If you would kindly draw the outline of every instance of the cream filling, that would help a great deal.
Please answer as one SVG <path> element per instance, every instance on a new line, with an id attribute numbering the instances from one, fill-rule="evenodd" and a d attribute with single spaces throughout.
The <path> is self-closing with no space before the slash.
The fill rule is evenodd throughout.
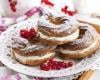
<path id="1" fill-rule="evenodd" d="M 56 41 L 54 40 L 61 41 L 65 41 L 63 40 L 67 41 L 65 40 L 70 41 L 72 41 L 78 37 L 79 35 L 79 29 L 77 29 L 78 30 L 73 33 L 73 34 L 63 37 L 49 37 L 45 35 L 40 32 L 39 33 L 41 38 L 48 40 L 53 40 Z"/>
<path id="2" fill-rule="evenodd" d="M 69 54 L 80 53 L 81 54 L 87 52 L 87 51 L 95 49 L 95 46 L 97 46 L 97 40 L 93 43 L 91 43 L 93 44 L 85 49 L 79 50 L 72 51 L 74 50 L 65 50 L 61 48 L 59 51 L 64 54 Z"/>
<path id="3" fill-rule="evenodd" d="M 38 56 L 28 56 L 30 57 L 26 56 L 23 56 L 16 53 L 14 53 L 14 54 L 16 58 L 17 59 L 23 62 L 26 62 L 28 60 L 38 60 L 48 58 L 55 54 L 56 53 L 50 53 L 40 57 Z"/>

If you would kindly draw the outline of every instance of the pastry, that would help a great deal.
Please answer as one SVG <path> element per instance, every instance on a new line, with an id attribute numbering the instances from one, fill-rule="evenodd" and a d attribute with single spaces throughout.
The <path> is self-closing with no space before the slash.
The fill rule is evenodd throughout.
<path id="1" fill-rule="evenodd" d="M 67 16 L 63 15 L 65 16 L 59 15 L 61 16 L 54 14 L 55 15 L 50 14 L 46 14 L 44 15 L 39 19 L 38 24 L 38 33 L 40 37 L 40 41 L 44 44 L 55 45 L 59 45 L 70 42 L 78 38 L 79 34 L 78 23 L 74 18 Z"/>
<path id="2" fill-rule="evenodd" d="M 88 56 L 94 53 L 95 53 L 95 52 L 99 47 L 99 41 L 98 37 L 99 37 L 97 32 L 96 31 L 91 25 L 85 24 L 80 24 L 80 31 L 78 39 L 75 40 L 69 43 L 61 45 L 58 47 L 58 51 L 61 58 L 62 57 L 64 59 L 72 58 L 75 59 L 83 58 Z"/>
<path id="3" fill-rule="evenodd" d="M 32 66 L 36 66 L 41 64 L 48 60 L 50 58 L 54 57 L 55 55 L 55 50 L 56 46 L 42 45 L 42 44 L 38 42 L 38 39 L 37 41 L 35 36 L 35 41 L 36 42 L 32 41 L 35 43 L 29 42 L 31 41 L 26 39 L 26 38 L 31 39 L 31 38 L 33 36 L 29 35 L 28 34 L 30 34 L 26 31 L 24 30 L 22 31 L 21 29 L 21 37 L 15 38 L 13 39 L 13 43 L 14 43 L 12 47 L 12 50 L 13 58 L 20 62 L 20 63 Z M 27 32 L 27 34 L 28 36 L 24 35 L 26 34 Z M 34 38 L 32 38 L 32 40 L 34 40 Z"/>
<path id="4" fill-rule="evenodd" d="M 50 58 L 54 57 L 55 53 L 55 48 L 56 47 L 52 46 L 43 45 L 39 43 L 34 44 L 36 43 L 32 44 L 31 44 L 28 42 L 27 44 L 21 41 L 14 43 L 18 46 L 12 48 L 13 53 L 13 57 L 18 61 L 23 64 L 34 66 L 39 65 L 44 62 L 48 60 Z"/>

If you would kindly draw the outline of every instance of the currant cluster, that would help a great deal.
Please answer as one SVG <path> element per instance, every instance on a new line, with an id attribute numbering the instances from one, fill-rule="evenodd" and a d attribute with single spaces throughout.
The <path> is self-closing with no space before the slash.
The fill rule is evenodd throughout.
<path id="1" fill-rule="evenodd" d="M 50 6 L 54 6 L 54 4 L 48 0 L 43 0 L 40 2 Z"/>
<path id="2" fill-rule="evenodd" d="M 17 12 L 16 11 L 17 0 L 8 0 L 10 7 L 13 12 Z"/>
<path id="3" fill-rule="evenodd" d="M 49 59 L 47 62 L 40 65 L 40 69 L 45 71 L 54 70 L 59 70 L 64 68 L 68 68 L 72 66 L 73 66 L 73 62 L 69 61 L 71 62 L 58 61 L 53 59 Z"/>
<path id="4" fill-rule="evenodd" d="M 24 29 L 20 30 L 20 36 L 26 39 L 31 39 L 37 36 L 35 35 L 37 34 L 34 28 L 32 28 L 28 30 Z"/>
<path id="5" fill-rule="evenodd" d="M 61 9 L 62 13 L 63 11 L 64 13 L 70 15 L 68 16 L 72 16 L 77 13 L 75 12 L 77 11 L 72 11 L 68 10 L 68 6 L 63 6 L 65 7 Z"/>

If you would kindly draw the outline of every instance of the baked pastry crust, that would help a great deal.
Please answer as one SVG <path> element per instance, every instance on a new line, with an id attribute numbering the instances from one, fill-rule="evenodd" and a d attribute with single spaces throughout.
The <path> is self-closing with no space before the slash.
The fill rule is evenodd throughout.
<path id="1" fill-rule="evenodd" d="M 15 59 L 22 64 L 30 66 L 38 66 L 45 62 L 49 59 L 54 57 L 55 55 L 55 53 L 50 55 L 51 56 L 46 57 L 42 59 L 33 59 L 35 60 L 31 59 L 28 59 L 24 60 L 26 61 L 22 60 L 15 55 L 18 54 L 13 51 L 13 58 Z"/>
<path id="2" fill-rule="evenodd" d="M 48 15 L 44 15 L 39 19 L 38 24 L 38 35 L 39 33 L 41 43 L 45 44 L 54 45 L 59 45 L 70 42 L 78 38 L 79 34 L 79 30 L 78 27 L 79 27 L 78 23 L 75 19 L 68 16 L 57 16 L 49 14 Z"/>
<path id="3" fill-rule="evenodd" d="M 77 37 L 79 38 L 67 44 L 60 45 L 58 49 L 58 50 L 60 57 L 62 57 L 64 59 L 72 58 L 73 59 L 77 59 L 86 57 L 92 55 L 94 52 L 95 54 L 95 52 L 99 47 L 99 35 L 96 31 L 92 26 L 87 24 L 82 24 L 81 22 L 80 27 L 80 34 L 79 35 L 81 36 Z"/>
<path id="4" fill-rule="evenodd" d="M 16 46 L 12 48 L 12 50 L 13 58 L 20 62 L 20 63 L 25 64 L 31 66 L 37 66 L 43 63 L 49 59 L 50 58 L 54 57 L 55 55 L 55 50 L 56 46 L 54 46 L 42 45 L 42 44 L 38 42 L 39 43 L 35 43 L 33 44 L 28 41 L 27 43 L 20 41 L 20 38 L 18 42 L 18 38 L 16 42 L 15 40 L 15 44 Z"/>

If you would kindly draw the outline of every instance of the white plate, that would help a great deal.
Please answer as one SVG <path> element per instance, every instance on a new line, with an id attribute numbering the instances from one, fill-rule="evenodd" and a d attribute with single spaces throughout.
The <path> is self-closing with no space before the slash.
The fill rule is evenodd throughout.
<path id="1" fill-rule="evenodd" d="M 67 69 L 57 70 L 47 71 L 43 71 L 41 70 L 37 67 L 31 67 L 23 65 L 17 62 L 8 55 L 11 54 L 11 50 L 8 46 L 10 45 L 11 47 L 11 42 L 12 42 L 11 38 L 14 36 L 17 36 L 19 34 L 19 30 L 24 28 L 31 27 L 35 26 L 36 25 L 36 21 L 38 20 L 31 20 L 29 21 L 25 21 L 18 24 L 14 25 L 7 29 L 8 30 L 4 32 L 0 37 L 0 58 L 1 62 L 11 69 L 15 70 L 16 71 L 27 75 L 39 77 L 58 77 L 71 75 L 79 72 L 83 71 L 91 66 L 100 56 L 100 50 L 97 51 L 96 54 L 94 54 L 91 56 L 83 59 L 78 62 L 80 63 L 78 63 L 72 67 L 71 67 Z"/>

